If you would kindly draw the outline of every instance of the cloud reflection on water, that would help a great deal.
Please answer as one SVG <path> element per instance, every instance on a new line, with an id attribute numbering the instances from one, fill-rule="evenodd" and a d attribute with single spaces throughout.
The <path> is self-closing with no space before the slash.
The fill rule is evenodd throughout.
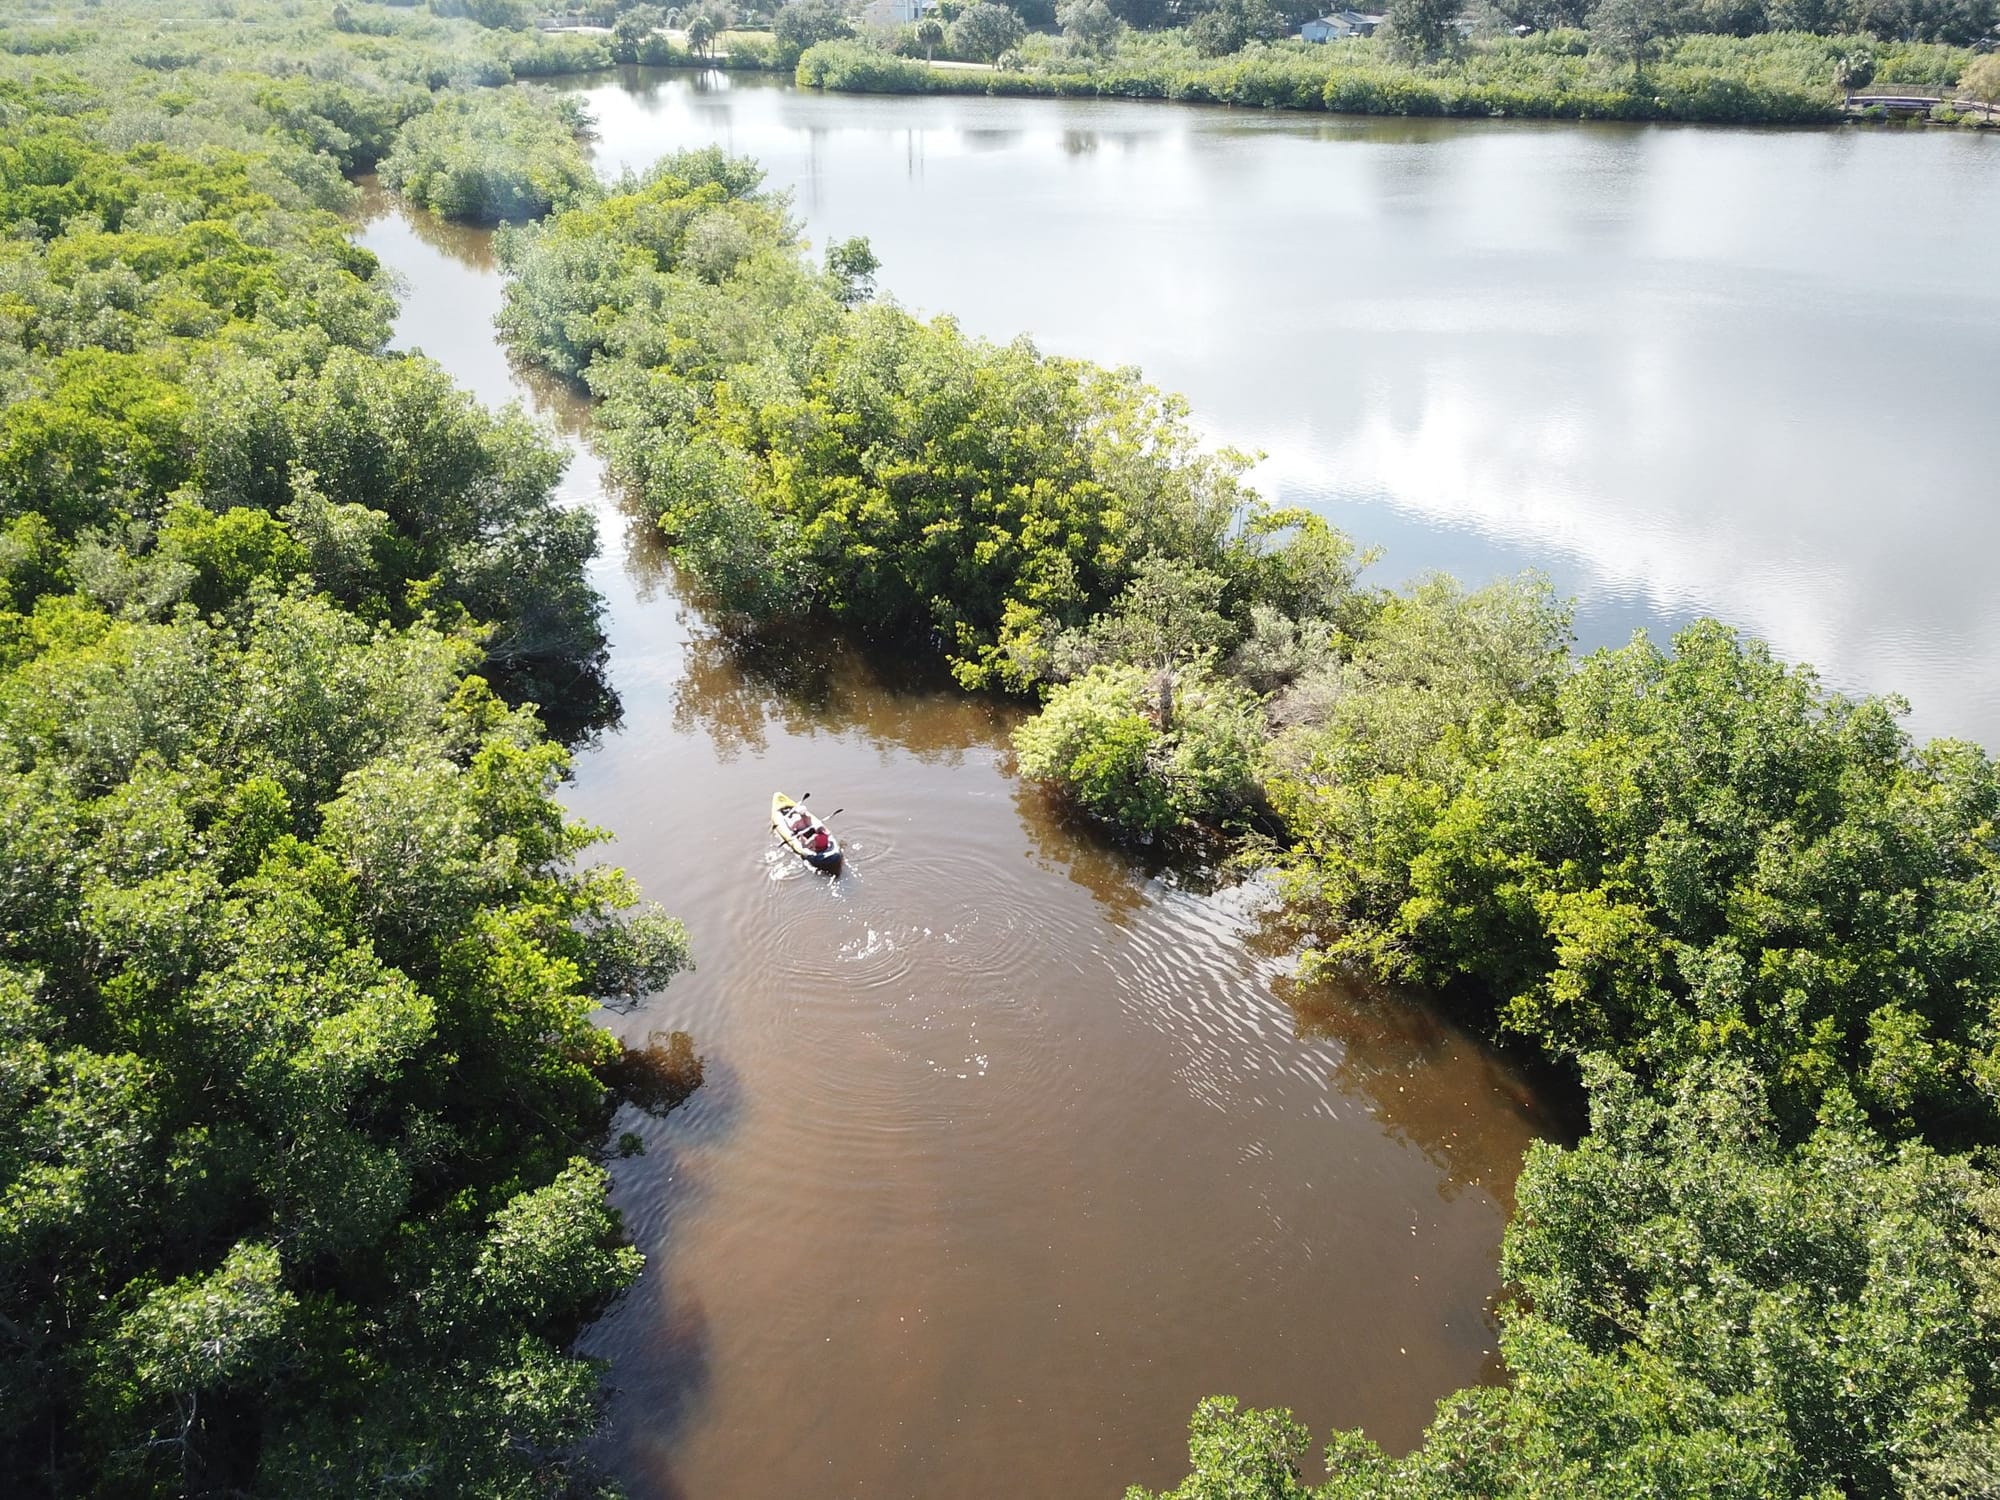
<path id="1" fill-rule="evenodd" d="M 1945 248 L 2000 242 L 2000 142 L 1912 132 L 1775 132 L 1334 118 L 1124 102 L 831 96 L 743 81 L 699 103 L 676 83 L 650 84 L 642 109 L 617 91 L 596 91 L 607 163 L 645 163 L 671 147 L 712 139 L 762 159 L 774 185 L 791 186 L 815 240 L 869 234 L 892 293 L 998 339 L 1028 331 L 1056 351 L 1140 365 L 1155 383 L 1186 393 L 1205 432 L 1271 456 L 1258 478 L 1282 499 L 1320 506 L 1365 541 L 1391 540 L 1388 579 L 1445 564 L 1476 579 L 1538 566 L 1581 600 L 1580 633 L 1592 645 L 1710 612 L 1759 633 L 1845 690 L 1905 693 L 1920 733 L 1961 733 L 2000 746 L 2000 608 L 1979 571 L 1990 538 L 1989 399 L 1968 372 L 2000 367 L 2000 289 L 1977 257 Z"/>

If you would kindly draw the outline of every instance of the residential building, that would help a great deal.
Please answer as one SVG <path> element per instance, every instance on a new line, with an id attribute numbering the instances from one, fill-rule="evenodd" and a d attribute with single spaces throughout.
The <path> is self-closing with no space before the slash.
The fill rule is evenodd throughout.
<path id="1" fill-rule="evenodd" d="M 1318 43 L 1354 37 L 1371 37 L 1385 18 L 1379 14 L 1370 14 L 1349 10 L 1340 10 L 1307 22 L 1301 28 L 1300 37 L 1304 41 Z"/>

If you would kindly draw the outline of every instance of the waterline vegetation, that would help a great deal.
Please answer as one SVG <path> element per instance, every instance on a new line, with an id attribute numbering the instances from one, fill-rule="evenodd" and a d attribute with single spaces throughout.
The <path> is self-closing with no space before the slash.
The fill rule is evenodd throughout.
<path id="1" fill-rule="evenodd" d="M 1324 46 L 1288 41 L 1257 44 L 1218 56 L 1207 55 L 1186 33 L 1129 33 L 1108 56 L 1038 38 L 1012 55 L 1009 65 L 992 72 L 937 67 L 854 40 L 820 43 L 800 58 L 796 77 L 802 86 L 865 92 L 955 92 L 1058 97 L 1129 97 L 1356 114 L 1808 124 L 1844 119 L 1843 62 L 1865 52 L 1876 87 L 1947 90 L 1974 64 L 1974 54 L 1962 47 L 1791 32 L 1742 37 L 1710 34 L 1648 36 L 1641 45 L 1573 29 L 1478 41 L 1434 58 L 1409 58 L 1381 39 L 1357 39 Z"/>

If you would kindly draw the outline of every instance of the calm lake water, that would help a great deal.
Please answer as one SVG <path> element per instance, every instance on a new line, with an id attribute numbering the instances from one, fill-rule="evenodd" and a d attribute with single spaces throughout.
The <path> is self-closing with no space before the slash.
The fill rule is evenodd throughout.
<path id="1" fill-rule="evenodd" d="M 1258 927 L 1255 890 L 1204 894 L 1067 830 L 1009 773 L 1004 710 L 885 685 L 844 655 L 745 664 L 718 647 L 580 442 L 587 415 L 573 397 L 511 371 L 489 332 L 501 291 L 487 238 L 375 203 L 362 237 L 408 284 L 398 341 L 436 356 L 485 400 L 529 403 L 577 448 L 564 493 L 601 514 L 620 726 L 580 756 L 568 804 L 618 835 L 609 853 L 690 926 L 700 967 L 618 1028 L 691 1030 L 708 1066 L 704 1088 L 666 1123 L 635 1123 L 649 1151 L 617 1168 L 617 1197 L 649 1270 L 587 1342 L 612 1363 L 610 1458 L 637 1496 L 1103 1496 L 1179 1478 L 1188 1409 L 1212 1390 L 1291 1407 L 1315 1429 L 1360 1424 L 1392 1448 L 1412 1443 L 1440 1395 L 1497 1374 L 1490 1317 L 1497 1247 L 1522 1149 L 1551 1126 L 1522 1080 L 1425 1011 L 1294 989 Z M 811 97 L 770 83 L 633 73 L 589 88 L 608 170 L 714 140 L 762 159 L 819 242 L 865 232 L 884 259 L 884 290 L 990 334 L 1144 367 L 1219 438 L 1268 451 L 1265 485 L 1386 546 L 1385 579 L 1442 566 L 1476 579 L 1535 565 L 1579 596 L 1587 640 L 1711 611 L 1760 631 L 1846 685 L 1909 692 L 1925 728 L 1999 738 L 2000 682 L 1980 643 L 1997 625 L 1974 561 L 1995 487 L 1977 471 L 1990 427 L 1978 381 L 2000 353 L 2000 299 L 1980 257 L 2000 226 L 1992 144 L 1940 135 L 1770 134 L 1347 122 L 1126 104 Z M 767 800 L 780 787 L 839 808 L 851 870 L 830 883 L 770 851 Z"/>
<path id="2" fill-rule="evenodd" d="M 1270 458 L 1259 479 L 1274 498 L 1315 506 L 1385 553 L 1385 581 L 1439 566 L 1476 580 L 1533 566 L 1579 599 L 1579 637 L 1594 646 L 1710 613 L 1752 629 L 1846 690 L 1904 694 L 1920 733 L 1966 735 L 2000 749 L 2000 599 L 1987 580 L 2000 487 L 1994 383 L 2000 368 L 2000 138 L 1941 130 L 1745 130 L 1369 119 L 1142 103 L 821 95 L 759 78 L 634 72 L 589 94 L 606 168 L 642 167 L 682 144 L 715 142 L 763 161 L 817 244 L 865 233 L 884 262 L 883 289 L 997 339 L 1028 332 L 1049 350 L 1141 366 L 1157 385 L 1186 394 L 1206 431 Z"/>

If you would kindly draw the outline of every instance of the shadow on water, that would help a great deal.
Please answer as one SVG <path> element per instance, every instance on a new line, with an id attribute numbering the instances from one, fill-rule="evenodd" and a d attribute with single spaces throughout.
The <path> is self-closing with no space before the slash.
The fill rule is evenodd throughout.
<path id="1" fill-rule="evenodd" d="M 1588 1125 L 1584 1099 L 1575 1070 L 1544 1058 L 1536 1049 L 1496 1036 L 1492 1007 L 1468 995 L 1440 995 L 1355 974 L 1305 981 L 1292 972 L 1307 940 L 1274 888 L 1264 884 L 1257 910 L 1242 935 L 1246 949 L 1273 967 L 1272 992 L 1287 1005 L 1298 1041 L 1337 1043 L 1340 1058 L 1332 1076 L 1339 1091 L 1367 1096 L 1385 1130 L 1423 1152 L 1443 1173 L 1439 1191 L 1447 1197 L 1474 1186 L 1511 1203 L 1513 1175 L 1495 1176 L 1494 1164 L 1508 1160 L 1500 1141 L 1514 1139 L 1524 1121 L 1535 1138 L 1574 1144 Z M 1491 1097 L 1484 1109 L 1448 1097 L 1457 1075 L 1447 1063 L 1469 1059 Z"/>
<path id="2" fill-rule="evenodd" d="M 1292 1010 L 1297 1040 L 1337 1043 L 1337 1060 L 1331 1076 L 1339 1093 L 1368 1098 L 1380 1126 L 1394 1138 L 1418 1149 L 1439 1169 L 1437 1193 L 1448 1201 L 1471 1189 L 1511 1202 L 1513 1174 L 1496 1170 L 1524 1120 L 1537 1138 L 1574 1142 L 1580 1129 L 1555 1100 L 1546 1080 L 1531 1081 L 1518 1060 L 1509 1060 L 1442 1017 L 1436 1004 L 1422 995 L 1376 992 L 1335 982 L 1305 983 L 1287 975 L 1274 979 L 1272 989 Z M 1462 1077 L 1447 1063 L 1469 1061 L 1487 1089 L 1507 1103 L 1504 1111 L 1465 1096 Z"/>
<path id="3" fill-rule="evenodd" d="M 1111 921 L 1120 925 L 1166 890 L 1210 897 L 1238 881 L 1207 849 L 1118 838 L 1100 824 L 1076 811 L 1050 790 L 1015 777 L 1010 757 L 1004 768 L 1014 781 L 1014 804 L 1038 867 L 1061 875 L 1089 892 Z"/>
<path id="4" fill-rule="evenodd" d="M 615 732 L 623 721 L 623 705 L 600 664 L 593 664 L 563 675 L 554 682 L 539 674 L 530 684 L 499 677 L 494 683 L 495 690 L 509 704 L 533 703 L 551 738 L 574 754 L 598 747 L 607 733 Z"/>
<path id="5" fill-rule="evenodd" d="M 1016 145 L 1022 139 L 1022 132 L 1010 129 L 962 128 L 958 131 L 958 138 L 970 152 L 996 152 L 1006 150 Z"/>
<path id="6" fill-rule="evenodd" d="M 973 750 L 998 751 L 1021 711 L 1007 704 L 970 697 L 949 687 L 934 666 L 895 653 L 872 650 L 814 628 L 739 635 L 706 624 L 691 608 L 686 617 L 696 627 L 685 647 L 683 675 L 675 690 L 673 720 L 677 732 L 705 734 L 725 762 L 745 753 L 762 756 L 775 741 L 819 734 L 857 737 L 886 753 L 906 753 L 925 763 L 950 764 Z"/>
<path id="7" fill-rule="evenodd" d="M 363 215 L 370 218 L 398 213 L 420 242 L 479 274 L 490 275 L 501 271 L 491 228 L 448 220 L 426 210 L 399 203 L 386 189 L 374 186 L 364 202 Z"/>
<path id="8" fill-rule="evenodd" d="M 679 1224 L 700 1210 L 704 1195 L 698 1176 L 687 1169 L 687 1154 L 726 1141 L 742 1108 L 742 1079 L 726 1060 L 695 1050 L 689 1033 L 651 1031 L 639 1046 L 629 1041 L 611 1082 L 624 1097 L 610 1132 L 624 1149 L 613 1163 L 613 1202 L 629 1240 L 654 1267 L 665 1265 Z M 647 1466 L 646 1453 L 661 1453 L 698 1411 L 710 1385 L 714 1355 L 710 1321 L 700 1296 L 670 1273 L 642 1275 L 608 1314 L 583 1334 L 579 1351 L 613 1365 L 605 1397 L 612 1413 L 644 1413 L 643 1419 L 608 1422 L 593 1445 L 593 1459 L 611 1472 Z M 648 1493 L 671 1498 L 682 1492 L 671 1480 L 654 1484 Z"/>
<path id="9" fill-rule="evenodd" d="M 668 1276 L 643 1276 L 616 1307 L 619 1322 L 646 1330 L 646 1339 L 618 1352 L 607 1394 L 609 1409 L 644 1412 L 644 1422 L 614 1428 L 599 1438 L 592 1451 L 593 1460 L 613 1472 L 647 1471 L 649 1495 L 674 1500 L 687 1492 L 664 1471 L 673 1440 L 697 1414 L 712 1382 L 713 1338 L 711 1322 L 701 1297 Z"/>
<path id="10" fill-rule="evenodd" d="M 691 1099 L 704 1082 L 704 1059 L 696 1052 L 689 1032 L 653 1030 L 639 1046 L 625 1041 L 621 1056 L 608 1070 L 607 1081 L 618 1096 L 650 1118 L 662 1120 Z"/>

